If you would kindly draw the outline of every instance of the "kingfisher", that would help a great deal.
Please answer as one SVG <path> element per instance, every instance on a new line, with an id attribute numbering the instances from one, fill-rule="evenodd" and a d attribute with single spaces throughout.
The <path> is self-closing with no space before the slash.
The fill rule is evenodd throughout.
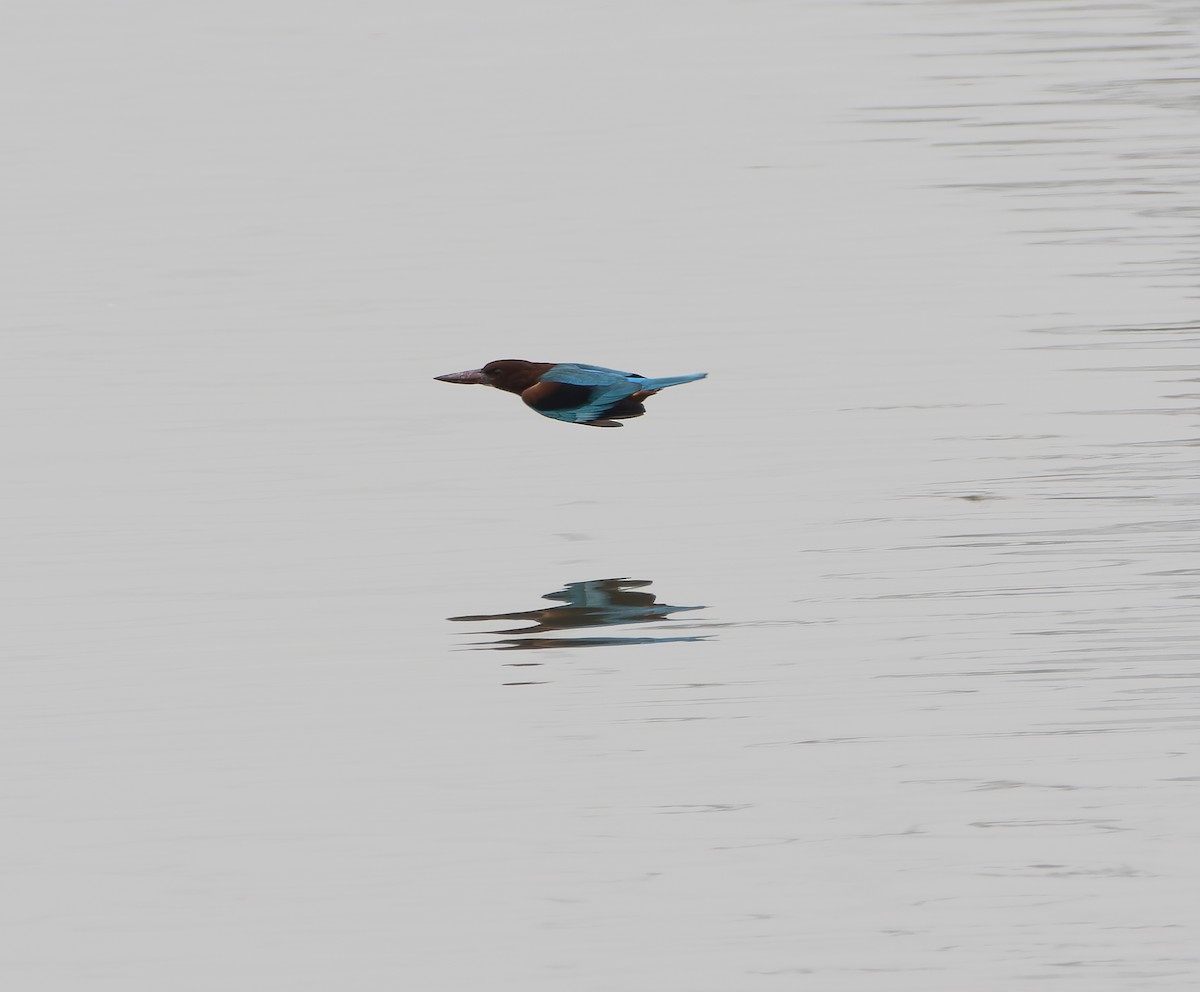
<path id="1" fill-rule="evenodd" d="M 543 416 L 564 422 L 596 427 L 622 427 L 621 420 L 639 417 L 645 413 L 644 400 L 665 388 L 706 378 L 707 372 L 651 379 L 632 373 L 591 365 L 572 363 L 541 363 L 512 359 L 490 361 L 483 368 L 437 376 L 436 380 L 462 384 L 482 384 L 520 395 L 525 404 Z"/>

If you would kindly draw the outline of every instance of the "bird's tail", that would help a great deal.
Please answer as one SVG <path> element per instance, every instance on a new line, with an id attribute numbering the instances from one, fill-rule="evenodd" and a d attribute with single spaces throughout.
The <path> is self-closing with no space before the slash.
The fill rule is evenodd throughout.
<path id="1" fill-rule="evenodd" d="M 651 392 L 672 386 L 686 383 L 706 378 L 707 372 L 687 375 L 649 379 L 641 378 L 637 380 L 641 390 Z"/>

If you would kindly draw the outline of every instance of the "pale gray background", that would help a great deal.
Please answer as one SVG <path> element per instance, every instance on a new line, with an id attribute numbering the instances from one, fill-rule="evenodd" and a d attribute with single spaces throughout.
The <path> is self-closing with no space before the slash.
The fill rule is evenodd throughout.
<path id="1" fill-rule="evenodd" d="M 1196 468 L 1200 16 L 1194 3 L 647 0 L 79 2 L 9 2 L 1 31 L 6 505 L 10 590 L 0 747 L 0 982 L 16 990 L 745 990 L 1186 989 L 1200 978 Z M 710 379 L 668 391 L 621 431 L 586 430 L 534 416 L 512 396 L 430 380 L 499 357 L 588 362 L 661 375 L 709 370 Z M 535 610 L 566 583 L 621 576 L 647 580 L 662 602 L 708 608 L 600 635 L 702 640 L 518 651 L 487 650 L 501 624 L 448 622 L 450 616 Z"/>

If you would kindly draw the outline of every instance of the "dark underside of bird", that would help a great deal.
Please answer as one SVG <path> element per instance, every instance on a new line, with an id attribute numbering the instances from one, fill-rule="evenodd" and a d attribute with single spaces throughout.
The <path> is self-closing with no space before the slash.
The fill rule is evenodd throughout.
<path id="1" fill-rule="evenodd" d="M 510 359 L 490 362 L 481 368 L 434 377 L 441 381 L 463 384 L 482 384 L 520 395 L 525 404 L 543 416 L 568 423 L 599 427 L 622 427 L 621 420 L 639 417 L 645 413 L 644 400 L 663 389 L 705 378 L 707 373 L 651 378 L 632 373 L 595 366 L 571 363 L 539 363 Z"/>

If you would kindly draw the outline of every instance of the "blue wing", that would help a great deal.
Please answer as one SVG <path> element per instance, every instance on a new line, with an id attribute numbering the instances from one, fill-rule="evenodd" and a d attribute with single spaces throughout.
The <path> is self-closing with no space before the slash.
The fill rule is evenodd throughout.
<path id="1" fill-rule="evenodd" d="M 638 392 L 655 390 L 704 378 L 705 373 L 655 379 L 648 379 L 632 373 L 600 367 L 573 363 L 562 363 L 554 366 L 541 376 L 539 381 L 560 383 L 587 388 L 588 394 L 579 405 L 571 408 L 549 409 L 536 408 L 538 413 L 548 417 L 570 423 L 601 422 L 614 415 L 613 407 Z M 610 421 L 596 426 L 621 426 Z M 624 415 L 639 415 L 641 407 L 635 405 L 636 413 Z"/>
<path id="2" fill-rule="evenodd" d="M 640 389 L 640 378 L 631 373 L 602 367 L 570 363 L 562 363 L 554 366 L 540 377 L 540 381 L 560 383 L 585 388 L 578 406 L 555 409 L 537 409 L 542 415 L 568 423 L 583 423 L 604 419 L 607 412 L 616 404 L 632 395 Z"/>

